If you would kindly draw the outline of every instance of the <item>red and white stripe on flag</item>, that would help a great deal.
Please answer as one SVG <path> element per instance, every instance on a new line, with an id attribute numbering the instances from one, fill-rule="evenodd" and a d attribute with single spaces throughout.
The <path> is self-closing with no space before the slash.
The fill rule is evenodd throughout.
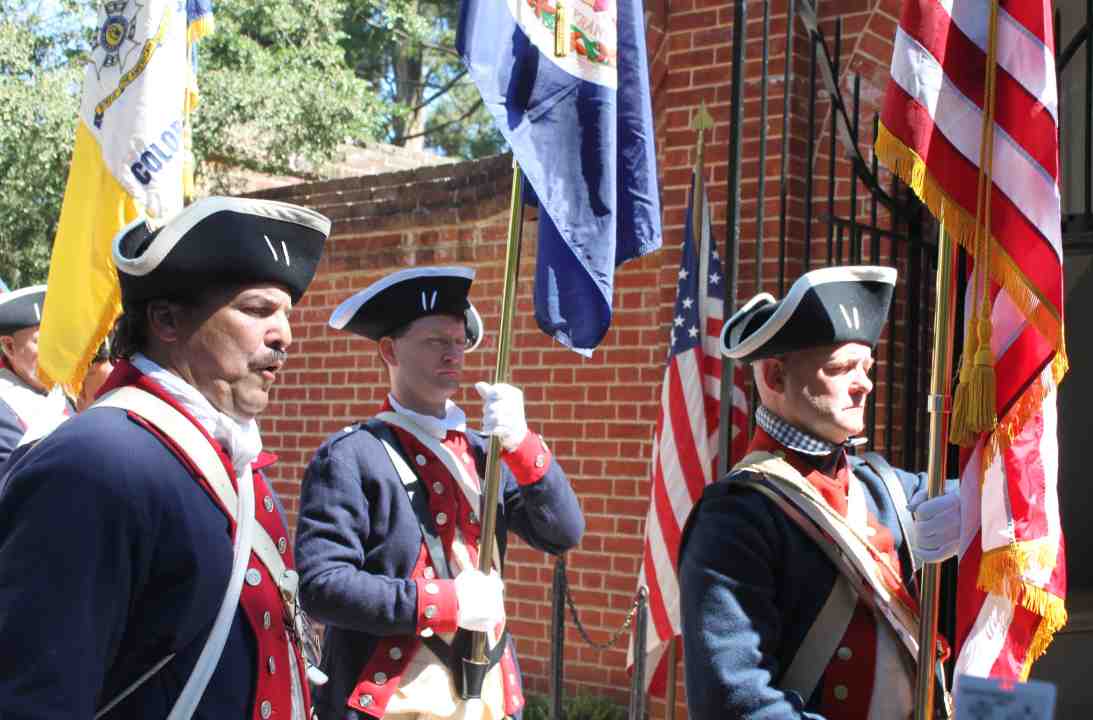
<path id="1" fill-rule="evenodd" d="M 959 568 L 957 612 L 957 673 L 1025 680 L 1032 664 L 1066 620 L 1064 547 L 1057 500 L 1058 448 L 1056 429 L 1056 386 L 1066 371 L 1063 325 L 1063 281 L 1059 179 L 1058 116 L 1051 5 L 1049 0 L 1006 0 L 998 4 L 997 56 L 989 262 L 991 282 L 992 346 L 995 355 L 997 428 L 962 455 L 960 468 L 964 535 Z M 906 0 L 898 29 L 876 151 L 880 160 L 900 175 L 939 218 L 953 237 L 972 253 L 977 221 L 976 200 L 984 105 L 991 0 Z M 964 303 L 968 317 L 974 297 Z"/>
<path id="2" fill-rule="evenodd" d="M 676 565 L 682 530 L 687 517 L 706 486 L 715 480 L 719 431 L 721 359 L 719 339 L 724 317 L 724 277 L 718 252 L 710 237 L 710 212 L 704 193 L 699 197 L 701 225 L 697 238 L 692 231 L 694 188 L 692 183 L 679 272 L 677 276 L 678 291 L 669 332 L 670 345 L 653 445 L 651 500 L 646 522 L 643 558 L 638 584 L 648 588 L 645 686 L 652 695 L 663 696 L 667 672 L 666 651 L 671 640 L 680 633 L 679 592 Z M 746 397 L 742 387 L 734 387 L 732 416 L 733 430 L 731 453 L 736 453 L 741 441 L 746 448 L 747 418 Z M 631 642 L 627 666 L 632 668 L 635 649 Z"/>

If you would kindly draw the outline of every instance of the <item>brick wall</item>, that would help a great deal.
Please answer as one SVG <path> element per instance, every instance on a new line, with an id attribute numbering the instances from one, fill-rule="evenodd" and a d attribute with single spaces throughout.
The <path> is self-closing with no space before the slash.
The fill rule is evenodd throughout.
<path id="1" fill-rule="evenodd" d="M 716 240 L 724 248 L 727 193 L 732 5 L 724 0 L 647 1 L 648 40 L 663 203 L 664 248 L 617 273 L 614 323 L 600 350 L 587 360 L 555 344 L 535 328 L 530 297 L 536 234 L 530 211 L 526 218 L 513 358 L 513 381 L 525 390 L 529 425 L 543 433 L 572 480 L 589 524 L 584 541 L 567 559 L 573 595 L 594 641 L 603 642 L 622 624 L 634 596 L 648 496 L 649 461 L 696 135 L 689 128 L 694 111 L 704 102 L 717 123 L 707 138 L 707 172 Z M 267 190 L 259 194 L 312 206 L 334 219 L 334 233 L 314 284 L 294 316 L 295 350 L 263 421 L 264 438 L 282 457 L 274 482 L 294 516 L 302 472 L 311 454 L 328 434 L 375 411 L 386 393 L 386 376 L 373 343 L 326 328 L 328 313 L 348 295 L 391 271 L 409 265 L 455 263 L 472 266 L 479 272 L 471 295 L 487 326 L 486 340 L 467 360 L 467 387 L 456 399 L 476 422 L 481 406 L 469 384 L 493 376 L 510 178 L 510 159 L 503 157 L 438 167 Z M 777 248 L 782 227 L 780 209 L 786 1 L 771 2 L 765 183 L 759 184 L 762 1 L 749 2 L 742 187 L 743 240 L 738 296 L 745 299 L 759 288 L 777 291 Z M 507 579 L 510 625 L 518 639 L 528 685 L 534 691 L 548 691 L 551 562 L 518 541 L 512 546 Z M 878 108 L 882 95 L 899 0 L 847 0 L 821 4 L 821 24 L 830 39 L 835 16 L 842 16 L 841 68 L 862 74 L 862 105 Z M 798 23 L 793 59 L 786 190 L 787 284 L 801 271 L 804 248 L 810 44 Z M 622 702 L 627 690 L 625 641 L 605 652 L 587 646 L 567 623 L 566 691 L 608 695 Z M 813 166 L 813 256 L 826 258 L 827 167 L 830 154 L 829 98 L 818 90 Z M 836 183 L 835 213 L 850 213 L 850 183 Z M 756 264 L 759 203 L 767 215 L 762 230 L 763 263 Z M 862 126 L 861 151 L 871 159 L 871 126 Z M 676 717 L 686 717 L 681 672 Z M 650 716 L 665 717 L 664 702 L 651 700 Z M 860 201 L 856 217 L 869 221 L 869 207 Z M 844 72 L 839 79 L 848 98 L 852 83 Z M 837 149 L 836 167 L 845 170 L 841 151 Z M 900 340 L 897 359 L 907 351 Z"/>

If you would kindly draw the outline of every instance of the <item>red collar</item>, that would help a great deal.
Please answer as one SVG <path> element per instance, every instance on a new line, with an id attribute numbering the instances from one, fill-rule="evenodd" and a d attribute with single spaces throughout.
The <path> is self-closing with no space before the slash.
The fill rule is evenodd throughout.
<path id="1" fill-rule="evenodd" d="M 798 452 L 778 442 L 761 428 L 757 427 L 748 450 L 749 453 L 755 451 L 778 453 L 812 485 L 820 492 L 831 507 L 842 516 L 846 516 L 848 509 L 849 470 L 845 456 L 835 464 L 836 472 L 832 475 L 822 472 Z"/>
<path id="2" fill-rule="evenodd" d="M 178 411 L 194 425 L 211 444 L 227 467 L 231 468 L 232 464 L 219 442 L 212 437 L 201 424 L 156 381 L 142 373 L 126 359 L 119 359 L 113 370 L 96 395 L 97 398 L 116 388 L 126 386 L 136 386 L 162 400 Z M 278 459 L 275 454 L 263 451 L 258 456 L 252 465 L 252 470 L 257 471 L 272 465 Z"/>

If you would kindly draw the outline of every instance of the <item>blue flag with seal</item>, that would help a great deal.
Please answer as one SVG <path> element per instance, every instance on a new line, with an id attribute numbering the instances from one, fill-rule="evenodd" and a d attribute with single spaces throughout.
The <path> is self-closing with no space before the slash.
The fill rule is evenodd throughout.
<path id="1" fill-rule="evenodd" d="M 610 324 L 614 268 L 661 246 L 660 211 L 643 13 L 640 0 L 568 0 L 519 0 L 463 0 L 456 45 L 491 114 L 510 146 L 539 203 L 539 232 L 534 295 L 536 318 L 543 331 L 585 356 L 604 338 Z M 561 16 L 563 29 L 556 48 L 556 29 Z"/>

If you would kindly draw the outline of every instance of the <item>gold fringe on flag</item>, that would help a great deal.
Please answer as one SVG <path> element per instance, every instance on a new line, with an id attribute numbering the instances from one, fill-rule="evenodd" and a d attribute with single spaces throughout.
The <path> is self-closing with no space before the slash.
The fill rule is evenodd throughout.
<path id="1" fill-rule="evenodd" d="M 946 232 L 968 252 L 975 254 L 976 219 L 947 193 L 929 171 L 924 159 L 892 133 L 884 124 L 880 122 L 875 149 L 879 161 L 886 166 L 914 191 L 916 195 L 945 226 Z M 992 251 L 987 264 L 991 279 L 1004 289 L 1014 305 L 1056 351 L 1056 381 L 1060 380 L 1069 367 L 1066 355 L 1061 313 L 1028 278 L 1021 268 L 992 236 Z"/>
<path id="2" fill-rule="evenodd" d="M 1057 562 L 1058 545 L 1056 539 L 1045 539 L 1011 545 L 984 553 L 980 566 L 976 585 L 983 591 L 1004 597 L 1041 618 L 1022 667 L 1021 680 L 1027 680 L 1033 662 L 1045 652 L 1056 632 L 1064 626 L 1068 619 L 1064 599 L 1036 585 L 1021 580 L 1030 569 L 1053 570 Z"/>

